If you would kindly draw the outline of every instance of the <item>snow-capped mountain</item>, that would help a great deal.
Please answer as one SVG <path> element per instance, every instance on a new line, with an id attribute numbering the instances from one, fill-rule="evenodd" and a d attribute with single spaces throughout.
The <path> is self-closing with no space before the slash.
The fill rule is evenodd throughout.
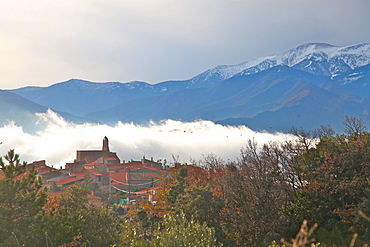
<path id="1" fill-rule="evenodd" d="M 370 63 L 370 43 L 361 44 L 343 47 L 339 47 L 323 43 L 308 43 L 278 55 L 263 57 L 254 60 L 248 61 L 235 65 L 222 65 L 206 71 L 198 75 L 191 79 L 192 83 L 197 83 L 201 81 L 206 81 L 210 80 L 219 81 L 225 80 L 234 76 L 237 74 L 247 75 L 254 74 L 279 65 L 291 67 L 317 75 L 322 75 L 334 77 L 340 73 L 346 72 L 366 65 Z"/>
<path id="2" fill-rule="evenodd" d="M 129 122 L 144 124 L 152 120 L 172 119 L 186 121 L 204 119 L 226 124 L 246 125 L 257 130 L 280 131 L 288 131 L 292 125 L 309 129 L 317 128 L 322 124 L 330 124 L 337 130 L 341 129 L 343 115 L 349 115 L 362 118 L 366 123 L 370 123 L 370 43 L 341 47 L 320 43 L 308 43 L 281 54 L 260 58 L 235 65 L 222 65 L 206 71 L 188 80 L 178 81 L 167 81 L 152 85 L 144 82 L 136 81 L 125 83 L 115 82 L 97 83 L 74 79 L 45 87 L 26 87 L 10 91 L 40 105 L 62 112 L 104 123 Z M 9 114 L 0 117 L 0 122 L 6 119 L 13 119 Z M 0 109 L 2 103 L 0 94 Z"/>

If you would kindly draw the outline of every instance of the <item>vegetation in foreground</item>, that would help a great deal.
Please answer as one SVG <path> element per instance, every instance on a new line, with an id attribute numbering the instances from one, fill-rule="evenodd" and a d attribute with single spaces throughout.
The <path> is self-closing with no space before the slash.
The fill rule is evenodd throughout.
<path id="1" fill-rule="evenodd" d="M 370 243 L 370 223 L 365 215 L 370 215 L 369 175 L 370 171 L 370 134 L 360 119 L 346 117 L 344 124 L 346 129 L 345 134 L 337 135 L 327 126 L 322 126 L 318 131 L 305 131 L 301 129 L 291 128 L 296 139 L 283 142 L 271 142 L 260 145 L 251 139 L 241 151 L 238 161 L 226 162 L 213 155 L 205 157 L 200 161 L 193 161 L 191 165 L 176 163 L 162 179 L 161 188 L 156 196 L 156 203 L 145 202 L 123 209 L 115 206 L 114 199 L 126 196 L 121 194 L 107 196 L 106 202 L 101 205 L 90 203 L 86 196 L 97 187 L 88 184 L 72 187 L 62 193 L 57 197 L 48 196 L 34 168 L 26 172 L 26 164 L 21 162 L 18 155 L 11 149 L 0 161 L 1 172 L 0 187 L 0 246 L 283 246 L 319 246 L 361 246 Z M 314 232 L 309 226 L 314 226 L 315 222 L 317 226 Z"/>

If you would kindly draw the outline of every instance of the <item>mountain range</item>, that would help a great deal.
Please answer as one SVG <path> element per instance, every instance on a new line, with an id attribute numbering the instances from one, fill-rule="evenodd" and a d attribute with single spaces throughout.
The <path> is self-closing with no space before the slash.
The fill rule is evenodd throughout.
<path id="1" fill-rule="evenodd" d="M 35 119 L 30 119 L 36 112 L 44 112 L 49 108 L 68 120 L 75 122 L 95 122 L 113 124 L 119 121 L 140 124 L 167 119 L 190 121 L 204 119 L 227 125 L 245 125 L 255 130 L 278 131 L 288 132 L 291 126 L 313 129 L 328 124 L 338 131 L 342 131 L 343 116 L 347 115 L 362 118 L 368 126 L 370 122 L 370 44 L 362 44 L 340 47 L 322 43 L 309 43 L 297 47 L 282 54 L 260 58 L 235 65 L 222 65 L 208 70 L 188 80 L 169 81 L 153 84 L 137 81 L 125 83 L 116 82 L 96 83 L 77 79 L 73 79 L 46 87 L 26 87 L 0 92 L 0 107 L 3 111 L 0 116 L 0 122 L 5 123 L 11 120 L 20 125 L 34 123 Z"/>

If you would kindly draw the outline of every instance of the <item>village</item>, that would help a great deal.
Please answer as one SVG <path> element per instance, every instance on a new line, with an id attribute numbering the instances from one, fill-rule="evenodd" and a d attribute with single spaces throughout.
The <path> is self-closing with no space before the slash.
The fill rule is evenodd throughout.
<path id="1" fill-rule="evenodd" d="M 188 241 L 187 247 L 198 241 L 207 244 L 195 246 L 278 246 L 276 240 L 287 237 L 294 240 L 301 238 L 300 233 L 309 229 L 305 217 L 321 218 L 325 235 L 317 231 L 324 246 L 347 246 L 347 239 L 351 239 L 353 232 L 345 229 L 354 229 L 362 234 L 358 246 L 365 246 L 370 240 L 367 234 L 370 225 L 366 218 L 354 212 L 358 209 L 363 209 L 367 218 L 370 213 L 369 186 L 370 132 L 364 131 L 351 134 L 322 137 L 316 147 L 306 148 L 307 143 L 298 138 L 283 145 L 266 143 L 261 150 L 251 141 L 242 152 L 242 159 L 227 163 L 212 156 L 204 163 L 180 164 L 175 161 L 173 167 L 152 158 L 126 161 L 120 159 L 116 153 L 110 151 L 108 138 L 104 136 L 101 150 L 76 150 L 76 158 L 59 169 L 47 165 L 45 160 L 22 164 L 14 150 L 10 150 L 1 162 L 0 187 L 0 224 L 7 230 L 0 232 L 0 246 L 20 246 L 17 242 L 28 243 L 33 240 L 31 246 L 62 246 L 101 246 L 183 246 L 183 240 Z M 326 225 L 334 220 L 337 227 L 344 227 L 342 232 L 335 231 L 335 240 L 325 238 L 332 225 Z M 346 238 L 336 245 L 337 236 Z M 338 216 L 336 212 L 343 212 L 343 219 Z M 352 207 L 345 206 L 343 197 Z M 176 240 L 175 245 L 168 245 Z"/>
<path id="2" fill-rule="evenodd" d="M 104 137 L 101 150 L 76 150 L 76 159 L 71 163 L 67 163 L 64 168 L 57 169 L 47 165 L 45 160 L 37 161 L 27 164 L 27 170 L 31 170 L 33 166 L 38 172 L 38 176 L 42 178 L 44 188 L 47 188 L 47 192 L 51 195 L 58 196 L 61 192 L 70 187 L 80 184 L 91 184 L 95 189 L 87 196 L 91 202 L 97 203 L 101 203 L 103 198 L 94 193 L 96 190 L 109 196 L 114 193 L 123 192 L 117 194 L 126 195 L 117 199 L 116 206 L 126 207 L 130 204 L 136 204 L 137 202 L 148 201 L 155 204 L 155 195 L 158 188 L 159 179 L 165 172 L 162 163 L 144 157 L 139 161 L 130 160 L 129 162 L 121 161 L 115 152 L 111 152 L 109 148 L 109 141 L 107 137 Z"/>

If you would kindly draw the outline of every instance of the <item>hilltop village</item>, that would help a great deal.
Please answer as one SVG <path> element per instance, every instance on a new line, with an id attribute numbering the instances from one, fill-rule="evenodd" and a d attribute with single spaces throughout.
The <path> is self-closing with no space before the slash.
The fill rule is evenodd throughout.
<path id="1" fill-rule="evenodd" d="M 77 150 L 74 162 L 65 164 L 65 169 L 56 169 L 46 165 L 46 161 L 38 161 L 27 165 L 21 162 L 18 155 L 12 149 L 0 161 L 0 246 L 195 246 L 231 246 L 278 246 L 276 239 L 293 239 L 292 247 L 302 237 L 301 233 L 310 231 L 319 225 L 313 236 L 303 235 L 317 238 L 321 246 L 349 246 L 349 242 L 358 232 L 358 247 L 370 243 L 370 225 L 367 219 L 370 215 L 370 134 L 360 120 L 348 117 L 346 134 L 335 135 L 323 127 L 326 132 L 316 143 L 301 136 L 281 143 L 267 142 L 260 148 L 253 140 L 249 140 L 247 146 L 241 150 L 241 158 L 234 162 L 224 161 L 214 156 L 209 156 L 199 163 L 185 164 L 176 163 L 170 167 L 144 157 L 139 161 L 122 162 L 116 153 L 110 151 L 108 138 L 104 137 L 101 150 Z"/>
<path id="2" fill-rule="evenodd" d="M 29 170 L 34 166 L 43 181 L 44 187 L 48 188 L 48 193 L 53 194 L 57 194 L 72 186 L 83 183 L 93 185 L 95 189 L 109 195 L 118 191 L 127 193 L 128 197 L 120 199 L 117 203 L 124 205 L 131 203 L 136 203 L 137 201 L 148 200 L 154 203 L 153 196 L 158 188 L 156 185 L 164 171 L 162 163 L 154 161 L 153 158 L 149 160 L 144 157 L 139 161 L 130 160 L 129 162 L 121 161 L 115 152 L 110 151 L 108 138 L 104 137 L 101 150 L 76 150 L 76 158 L 73 163 L 67 163 L 64 169 L 58 169 L 48 166 L 45 160 L 37 161 L 27 164 L 27 170 Z M 99 202 L 103 199 L 93 193 L 88 196 L 90 200 Z"/>

